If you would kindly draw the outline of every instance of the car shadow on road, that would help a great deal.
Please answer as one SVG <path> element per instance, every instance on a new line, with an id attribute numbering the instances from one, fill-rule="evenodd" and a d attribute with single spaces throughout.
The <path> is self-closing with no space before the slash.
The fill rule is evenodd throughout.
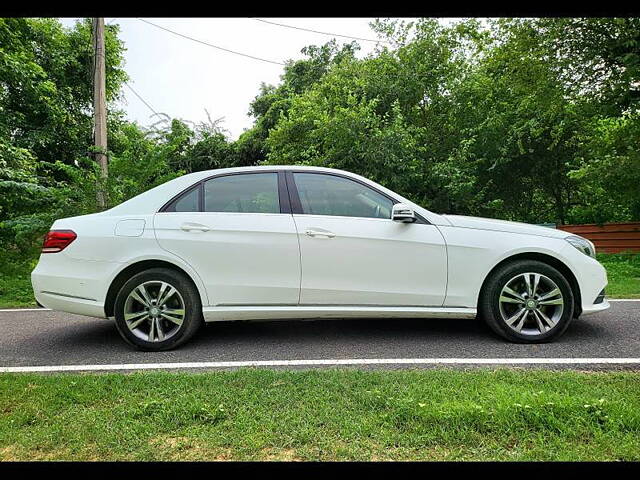
<path id="1" fill-rule="evenodd" d="M 423 335 L 446 336 L 463 335 L 467 338 L 487 335 L 488 331 L 482 323 L 475 320 L 463 319 L 395 319 L 343 319 L 291 320 L 215 322 L 207 323 L 199 335 L 205 341 L 214 339 L 239 340 L 245 338 L 277 339 L 295 341 L 311 342 L 330 339 L 343 340 L 347 338 L 354 340 L 359 339 L 367 340 L 395 338 L 399 340 Z"/>
<path id="2" fill-rule="evenodd" d="M 305 346 L 349 343 L 353 344 L 405 345 L 409 348 L 413 345 L 437 344 L 500 345 L 509 344 L 492 332 L 483 321 L 475 319 L 332 319 L 330 320 L 297 320 L 257 322 L 252 321 L 218 322 L 207 324 L 192 342 L 194 345 L 257 344 L 265 345 L 284 344 Z M 606 329 L 596 322 L 589 322 L 581 319 L 573 322 L 563 336 L 554 343 L 581 343 L 606 338 Z"/>
<path id="3" fill-rule="evenodd" d="M 58 357 L 55 352 L 64 352 L 63 357 L 77 359 L 87 355 L 98 360 L 125 353 L 127 359 L 178 361 L 203 357 L 211 358 L 212 354 L 221 359 L 293 358 L 341 358 L 367 356 L 391 357 L 420 356 L 489 356 L 540 354 L 562 354 L 568 346 L 586 347 L 595 341 L 607 343 L 607 330 L 600 323 L 582 320 L 574 321 L 565 334 L 556 343 L 543 345 L 525 345 L 509 344 L 498 337 L 481 321 L 474 319 L 354 319 L 214 322 L 205 325 L 191 341 L 174 351 L 157 353 L 137 352 L 122 340 L 111 320 L 84 319 L 76 323 L 51 327 L 45 335 L 35 335 L 13 345 L 13 353 L 19 355 L 22 349 L 34 351 L 34 344 L 38 344 L 39 357 Z"/>

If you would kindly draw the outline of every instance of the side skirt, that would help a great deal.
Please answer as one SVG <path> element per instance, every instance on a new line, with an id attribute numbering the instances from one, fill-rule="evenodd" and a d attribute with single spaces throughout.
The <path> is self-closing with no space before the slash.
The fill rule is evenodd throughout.
<path id="1" fill-rule="evenodd" d="M 297 319 L 365 318 L 474 318 L 477 312 L 475 308 L 449 307 L 393 307 L 371 306 L 355 306 L 342 305 L 338 306 L 226 306 L 204 307 L 203 314 L 206 322 L 241 320 L 274 320 Z"/>

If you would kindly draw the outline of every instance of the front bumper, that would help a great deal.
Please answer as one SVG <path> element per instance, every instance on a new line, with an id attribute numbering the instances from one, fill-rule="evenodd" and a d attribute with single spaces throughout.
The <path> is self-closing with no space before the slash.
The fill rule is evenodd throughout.
<path id="1" fill-rule="evenodd" d="M 609 309 L 610 308 L 610 304 L 607 300 L 606 298 L 600 303 L 589 305 L 585 308 L 585 306 L 582 307 L 582 315 L 586 315 L 598 312 Z"/>
<path id="2" fill-rule="evenodd" d="M 565 242 L 567 244 L 560 252 L 565 262 L 571 269 L 578 283 L 580 298 L 580 307 L 575 309 L 577 314 L 589 314 L 605 310 L 611 306 L 603 294 L 608 282 L 606 269 L 594 258 L 590 257 L 579 251 L 574 247 Z"/>

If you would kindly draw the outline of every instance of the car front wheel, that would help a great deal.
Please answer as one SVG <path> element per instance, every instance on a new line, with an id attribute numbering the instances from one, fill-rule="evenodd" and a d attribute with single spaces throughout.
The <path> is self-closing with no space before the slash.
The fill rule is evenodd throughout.
<path id="1" fill-rule="evenodd" d="M 502 266 L 491 275 L 481 292 L 479 306 L 479 312 L 489 326 L 493 331 L 507 340 L 519 343 L 541 343 L 555 340 L 567 329 L 573 317 L 574 307 L 574 297 L 567 279 L 556 269 L 545 263 L 533 260 L 520 260 Z"/>
<path id="2" fill-rule="evenodd" d="M 183 274 L 174 270 L 163 268 L 152 268 L 135 275 L 125 283 L 117 295 L 115 305 L 115 320 L 118 331 L 127 342 L 141 350 L 152 351 L 168 350 L 183 344 L 193 336 L 202 323 L 202 310 L 200 298 L 196 288 L 191 281 Z"/>

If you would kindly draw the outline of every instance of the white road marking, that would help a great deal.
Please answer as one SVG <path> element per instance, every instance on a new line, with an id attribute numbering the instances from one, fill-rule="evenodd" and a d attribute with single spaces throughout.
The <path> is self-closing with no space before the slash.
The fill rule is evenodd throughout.
<path id="1" fill-rule="evenodd" d="M 611 299 L 607 298 L 608 301 L 611 302 L 640 302 L 640 299 Z"/>
<path id="2" fill-rule="evenodd" d="M 418 358 L 412 359 L 400 358 L 392 359 L 330 359 L 294 360 L 238 361 L 203 362 L 146 363 L 134 364 L 61 365 L 53 366 L 28 366 L 0 367 L 0 372 L 7 373 L 83 371 L 107 371 L 169 369 L 233 368 L 248 367 L 320 366 L 363 365 L 556 365 L 640 365 L 640 358 Z"/>

